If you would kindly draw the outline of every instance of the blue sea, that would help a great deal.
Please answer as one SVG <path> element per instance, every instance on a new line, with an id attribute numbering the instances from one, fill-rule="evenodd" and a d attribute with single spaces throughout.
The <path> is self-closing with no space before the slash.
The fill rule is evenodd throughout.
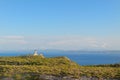
<path id="1" fill-rule="evenodd" d="M 40 51 L 37 53 L 42 53 L 45 57 L 54 57 L 61 56 L 65 56 L 69 58 L 73 61 L 81 65 L 90 65 L 105 64 L 111 64 L 120 63 L 120 51 L 42 51 L 40 52 Z M 34 53 L 29 51 L 27 52 L 28 51 L 22 52 L 23 51 L 19 52 L 16 52 L 12 51 L 14 52 L 0 52 L 0 56 L 18 56 L 23 55 L 32 54 Z"/>

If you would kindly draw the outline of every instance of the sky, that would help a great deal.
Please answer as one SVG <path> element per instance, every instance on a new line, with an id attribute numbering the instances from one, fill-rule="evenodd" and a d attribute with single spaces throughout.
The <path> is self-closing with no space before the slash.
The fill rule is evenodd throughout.
<path id="1" fill-rule="evenodd" d="M 50 49 L 71 50 L 120 50 L 120 0 L 0 0 L 0 51 L 15 50 L 19 50 L 38 49 Z"/>

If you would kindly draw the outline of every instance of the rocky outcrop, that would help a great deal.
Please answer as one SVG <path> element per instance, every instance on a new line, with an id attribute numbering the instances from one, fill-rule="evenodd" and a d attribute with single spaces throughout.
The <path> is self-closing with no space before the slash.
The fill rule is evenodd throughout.
<path id="1" fill-rule="evenodd" d="M 99 79 L 95 77 L 91 77 L 91 78 L 84 76 L 78 79 L 73 77 L 74 76 L 66 76 L 62 77 L 58 76 L 46 75 L 41 75 L 40 74 L 39 79 L 36 80 L 120 80 L 118 79 L 107 79 L 103 78 Z M 0 80 L 15 80 L 17 79 L 9 78 L 4 78 L 2 79 Z M 23 78 L 22 80 L 24 80 Z M 25 78 L 25 80 L 26 80 L 26 79 Z M 33 80 L 34 80 L 34 79 L 33 78 Z"/>
<path id="2" fill-rule="evenodd" d="M 72 76 L 66 76 L 62 77 L 58 76 L 60 77 L 49 75 L 40 75 L 39 79 L 42 80 L 119 80 L 117 79 L 107 79 L 101 78 L 101 79 L 94 77 L 89 78 L 89 77 L 84 76 L 79 78 L 80 79 L 75 78 Z"/>
<path id="3" fill-rule="evenodd" d="M 81 80 L 79 79 L 72 78 L 72 76 L 68 76 L 60 77 L 49 75 L 40 75 L 40 79 L 47 80 Z"/>

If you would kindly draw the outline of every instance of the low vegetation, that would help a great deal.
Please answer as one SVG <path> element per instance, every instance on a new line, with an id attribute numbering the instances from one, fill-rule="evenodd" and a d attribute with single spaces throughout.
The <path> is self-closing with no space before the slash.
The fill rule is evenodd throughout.
<path id="1" fill-rule="evenodd" d="M 22 80 L 24 77 L 24 80 L 38 80 L 37 78 L 41 75 L 45 74 L 45 75 L 62 76 L 72 76 L 76 78 L 79 78 L 83 76 L 90 77 L 103 78 L 110 79 L 108 78 L 115 79 L 120 79 L 120 64 L 104 65 L 88 66 L 81 66 L 74 62 L 73 62 L 66 57 L 62 57 L 48 58 L 44 58 L 40 56 L 18 56 L 16 57 L 0 57 L 0 78 L 11 78 L 11 77 L 15 79 L 16 80 Z"/>

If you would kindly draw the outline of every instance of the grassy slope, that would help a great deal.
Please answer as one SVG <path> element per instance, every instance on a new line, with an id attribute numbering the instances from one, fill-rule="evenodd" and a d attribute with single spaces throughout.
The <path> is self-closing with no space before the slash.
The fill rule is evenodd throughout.
<path id="1" fill-rule="evenodd" d="M 6 76 L 13 77 L 17 75 L 15 74 L 21 74 L 18 76 L 23 75 L 27 73 L 31 75 L 34 74 L 38 74 L 36 75 L 43 74 L 59 76 L 65 76 L 72 75 L 73 77 L 77 77 L 77 78 L 81 76 L 93 77 L 104 78 L 102 77 L 107 78 L 120 78 L 120 67 L 102 67 L 96 66 L 98 67 L 92 66 L 81 66 L 72 61 L 65 57 L 48 58 L 43 58 L 40 56 L 21 56 L 17 57 L 0 57 L 0 75 L 1 77 Z"/>

